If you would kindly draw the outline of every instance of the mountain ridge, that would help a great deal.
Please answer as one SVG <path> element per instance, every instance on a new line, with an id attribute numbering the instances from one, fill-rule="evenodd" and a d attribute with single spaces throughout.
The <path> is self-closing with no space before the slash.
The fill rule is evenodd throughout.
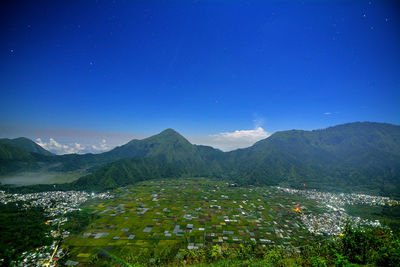
<path id="1" fill-rule="evenodd" d="M 369 192 L 400 197 L 400 126 L 390 124 L 366 122 L 355 122 L 310 131 L 294 130 L 277 132 L 247 148 L 224 152 L 211 147 L 191 144 L 188 140 L 171 128 L 165 130 L 157 134 L 141 140 L 134 139 L 110 151 L 99 154 L 69 155 L 44 157 L 45 160 L 61 160 L 63 168 L 70 169 L 86 167 L 92 169 L 92 173 L 77 180 L 72 186 L 80 188 L 110 189 L 145 179 L 150 179 L 187 176 L 212 176 L 243 184 L 264 185 L 285 185 L 295 187 L 305 184 L 311 188 L 337 190 L 359 189 Z"/>
<path id="2" fill-rule="evenodd" d="M 13 146 L 21 148 L 29 152 L 35 153 L 47 156 L 53 156 L 54 154 L 44 148 L 28 138 L 24 137 L 19 137 L 17 138 L 12 139 L 6 138 L 1 138 L 0 140 L 0 144 L 4 144 Z"/>
<path id="3" fill-rule="evenodd" d="M 250 147 L 227 152 L 218 153 L 216 149 L 211 148 L 209 152 L 212 163 L 209 158 L 202 162 L 188 154 L 187 155 L 192 164 L 185 166 L 188 175 L 203 176 L 212 175 L 244 184 L 275 185 L 279 184 L 297 187 L 307 183 L 309 187 L 321 189 L 328 188 L 332 190 L 352 188 L 373 191 L 379 194 L 391 194 L 400 195 L 398 184 L 400 180 L 400 126 L 385 124 L 362 122 L 364 123 L 345 124 L 313 131 L 293 130 L 277 132 L 265 139 L 259 141 Z M 146 169 L 148 163 L 139 162 L 134 159 L 123 160 L 124 174 L 130 182 L 135 176 L 139 177 L 137 170 L 141 168 Z M 117 162 L 102 167 L 100 172 L 93 173 L 90 177 L 93 181 L 104 178 L 101 173 L 111 173 L 106 169 L 113 169 L 113 175 L 108 176 L 108 184 L 118 184 L 110 181 L 119 174 L 117 165 L 123 163 Z M 175 159 L 155 163 L 159 169 L 159 164 L 174 166 L 178 161 Z M 204 168 L 196 168 L 205 164 L 209 167 L 209 171 L 204 173 Z M 153 176 L 159 178 L 168 178 L 168 175 L 162 174 Z M 170 175 L 185 175 L 185 172 L 177 172 Z"/>

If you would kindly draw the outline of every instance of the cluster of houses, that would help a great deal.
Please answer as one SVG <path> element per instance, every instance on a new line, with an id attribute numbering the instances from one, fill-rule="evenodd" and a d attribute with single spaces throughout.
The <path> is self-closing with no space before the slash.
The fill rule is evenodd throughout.
<path id="1" fill-rule="evenodd" d="M 129 187 L 124 188 L 115 193 L 116 197 L 99 205 L 91 207 L 92 211 L 100 216 L 98 223 L 94 222 L 88 231 L 70 241 L 69 245 L 77 244 L 75 256 L 70 259 L 74 262 L 84 263 L 87 259 L 86 255 L 79 254 L 78 249 L 82 242 L 81 238 L 89 238 L 98 239 L 95 244 L 103 244 L 109 248 L 112 253 L 118 253 L 119 249 L 113 251 L 113 247 L 126 246 L 139 250 L 145 247 L 158 247 L 171 241 L 179 244 L 180 248 L 194 250 L 206 245 L 219 244 L 226 246 L 233 246 L 243 243 L 256 243 L 262 246 L 275 245 L 286 247 L 296 248 L 307 239 L 311 239 L 299 216 L 293 210 L 297 203 L 292 197 L 281 197 L 285 195 L 275 188 L 269 187 L 255 188 L 243 188 L 229 185 L 222 182 L 209 181 L 204 178 L 202 182 L 189 180 L 148 181 Z M 302 210 L 307 210 L 306 206 L 301 206 Z"/>
<path id="2" fill-rule="evenodd" d="M 64 224 L 67 221 L 66 214 L 73 211 L 80 210 L 80 205 L 91 199 L 100 199 L 104 200 L 114 198 L 110 193 L 89 193 L 82 191 L 55 191 L 24 194 L 9 194 L 4 191 L 0 191 L 0 203 L 5 204 L 16 202 L 23 208 L 36 207 L 42 207 L 51 219 L 42 223 L 45 223 L 53 226 L 51 231 L 47 234 L 55 238 L 68 238 L 71 232 L 64 230 L 60 230 L 59 226 Z M 22 253 L 18 266 L 56 266 L 58 260 L 65 255 L 65 250 L 59 247 L 59 241 L 55 240 L 51 245 L 39 247 L 32 251 L 27 251 Z"/>
<path id="3" fill-rule="evenodd" d="M 82 191 L 53 191 L 43 192 L 24 194 L 9 194 L 3 191 L 0 191 L 0 203 L 5 204 L 13 202 L 22 202 L 23 208 L 36 207 L 42 207 L 47 212 L 50 217 L 60 216 L 73 211 L 79 210 L 79 206 L 90 199 L 109 199 L 114 197 L 107 192 L 105 193 L 89 193 Z"/>
<path id="4" fill-rule="evenodd" d="M 399 205 L 400 202 L 386 197 L 352 193 L 351 194 L 341 193 L 322 192 L 314 190 L 302 190 L 278 187 L 278 190 L 293 195 L 301 195 L 307 199 L 314 200 L 327 211 L 321 214 L 303 213 L 300 216 L 304 225 L 308 230 L 309 232 L 320 235 L 340 235 L 343 231 L 344 226 L 346 225 L 347 221 L 351 221 L 356 226 L 368 225 L 376 227 L 381 225 L 380 224 L 379 220 L 375 220 L 361 219 L 360 217 L 350 216 L 346 211 L 344 206 L 349 205 L 385 206 Z"/>
<path id="5" fill-rule="evenodd" d="M 308 199 L 311 199 L 323 202 L 324 203 L 342 207 L 346 205 L 356 205 L 383 206 L 387 206 L 400 205 L 400 201 L 391 199 L 389 197 L 379 196 L 375 196 L 358 193 L 339 193 L 325 192 L 314 190 L 305 190 L 293 189 L 289 188 L 277 187 L 279 191 L 280 190 L 287 193 L 300 195 Z"/>
<path id="6" fill-rule="evenodd" d="M 58 249 L 58 241 L 53 241 L 52 245 L 39 247 L 33 252 L 23 252 L 21 256 L 21 260 L 18 264 L 18 266 L 47 266 L 51 267 L 57 265 L 58 260 L 65 256 L 65 250 L 61 249 Z"/>
<path id="7" fill-rule="evenodd" d="M 299 250 L 300 245 L 313 239 L 315 234 L 337 235 L 341 233 L 348 218 L 357 224 L 379 225 L 379 221 L 371 221 L 349 216 L 344 209 L 345 205 L 363 204 L 368 205 L 398 205 L 399 203 L 384 197 L 378 197 L 361 194 L 338 194 L 308 190 L 300 190 L 277 187 L 253 187 L 243 188 L 222 182 L 210 181 L 205 179 L 199 180 L 172 179 L 159 181 L 148 181 L 117 190 L 112 195 L 108 193 L 92 194 L 78 191 L 60 192 L 48 192 L 29 194 L 8 194 L 0 191 L 0 203 L 23 201 L 25 206 L 42 206 L 53 218 L 47 222 L 55 226 L 65 223 L 65 214 L 79 209 L 81 204 L 91 199 L 100 199 L 100 202 L 91 202 L 86 206 L 98 215 L 98 220 L 93 222 L 86 232 L 70 237 L 68 231 L 52 230 L 51 235 L 55 237 L 60 236 L 68 239 L 72 257 L 66 263 L 71 266 L 86 262 L 93 253 L 97 253 L 97 248 L 90 249 L 91 241 L 87 241 L 86 253 L 80 253 L 84 239 L 94 239 L 98 246 L 110 248 L 121 246 L 129 246 L 133 249 L 169 244 L 168 242 L 178 242 L 181 249 L 194 250 L 206 245 L 219 244 L 227 246 L 243 243 L 254 243 L 263 246 L 273 245 Z M 29 266 L 53 266 L 65 251 L 62 244 L 55 243 L 51 246 L 40 248 L 36 251 L 23 253 L 24 265 Z M 315 207 L 323 207 L 326 212 L 314 214 Z M 310 201 L 299 204 L 299 195 Z"/>

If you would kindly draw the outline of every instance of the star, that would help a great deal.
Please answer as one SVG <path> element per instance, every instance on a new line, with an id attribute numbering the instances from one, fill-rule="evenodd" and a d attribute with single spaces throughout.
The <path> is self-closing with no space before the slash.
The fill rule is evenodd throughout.
<path id="1" fill-rule="evenodd" d="M 12 49 L 9 51 L 12 53 L 14 53 L 14 50 Z"/>

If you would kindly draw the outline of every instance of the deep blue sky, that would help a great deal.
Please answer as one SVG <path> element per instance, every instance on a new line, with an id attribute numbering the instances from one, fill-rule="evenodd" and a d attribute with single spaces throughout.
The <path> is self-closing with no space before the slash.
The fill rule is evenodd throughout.
<path id="1" fill-rule="evenodd" d="M 8 136 L 23 135 L 30 137 L 52 137 L 54 131 L 62 131 L 102 133 L 153 134 L 171 126 L 186 136 L 201 136 L 254 128 L 257 123 L 269 132 L 290 129 L 315 129 L 353 121 L 376 121 L 400 124 L 400 4 L 395 1 L 173 1 L 68 1 L 0 1 L 0 123 L 3 134 Z"/>

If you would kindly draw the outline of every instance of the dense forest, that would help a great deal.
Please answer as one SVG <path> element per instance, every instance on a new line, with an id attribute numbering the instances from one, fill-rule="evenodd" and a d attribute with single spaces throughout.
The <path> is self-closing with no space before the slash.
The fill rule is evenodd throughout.
<path id="1" fill-rule="evenodd" d="M 0 259 L 3 259 L 3 262 L 0 262 L 1 266 L 10 266 L 10 261 L 18 261 L 18 258 L 22 252 L 31 250 L 41 246 L 48 245 L 52 243 L 52 237 L 48 236 L 50 230 L 50 226 L 44 223 L 47 219 L 42 208 L 36 207 L 25 209 L 23 209 L 19 203 L 10 203 L 8 204 L 0 204 Z"/>

